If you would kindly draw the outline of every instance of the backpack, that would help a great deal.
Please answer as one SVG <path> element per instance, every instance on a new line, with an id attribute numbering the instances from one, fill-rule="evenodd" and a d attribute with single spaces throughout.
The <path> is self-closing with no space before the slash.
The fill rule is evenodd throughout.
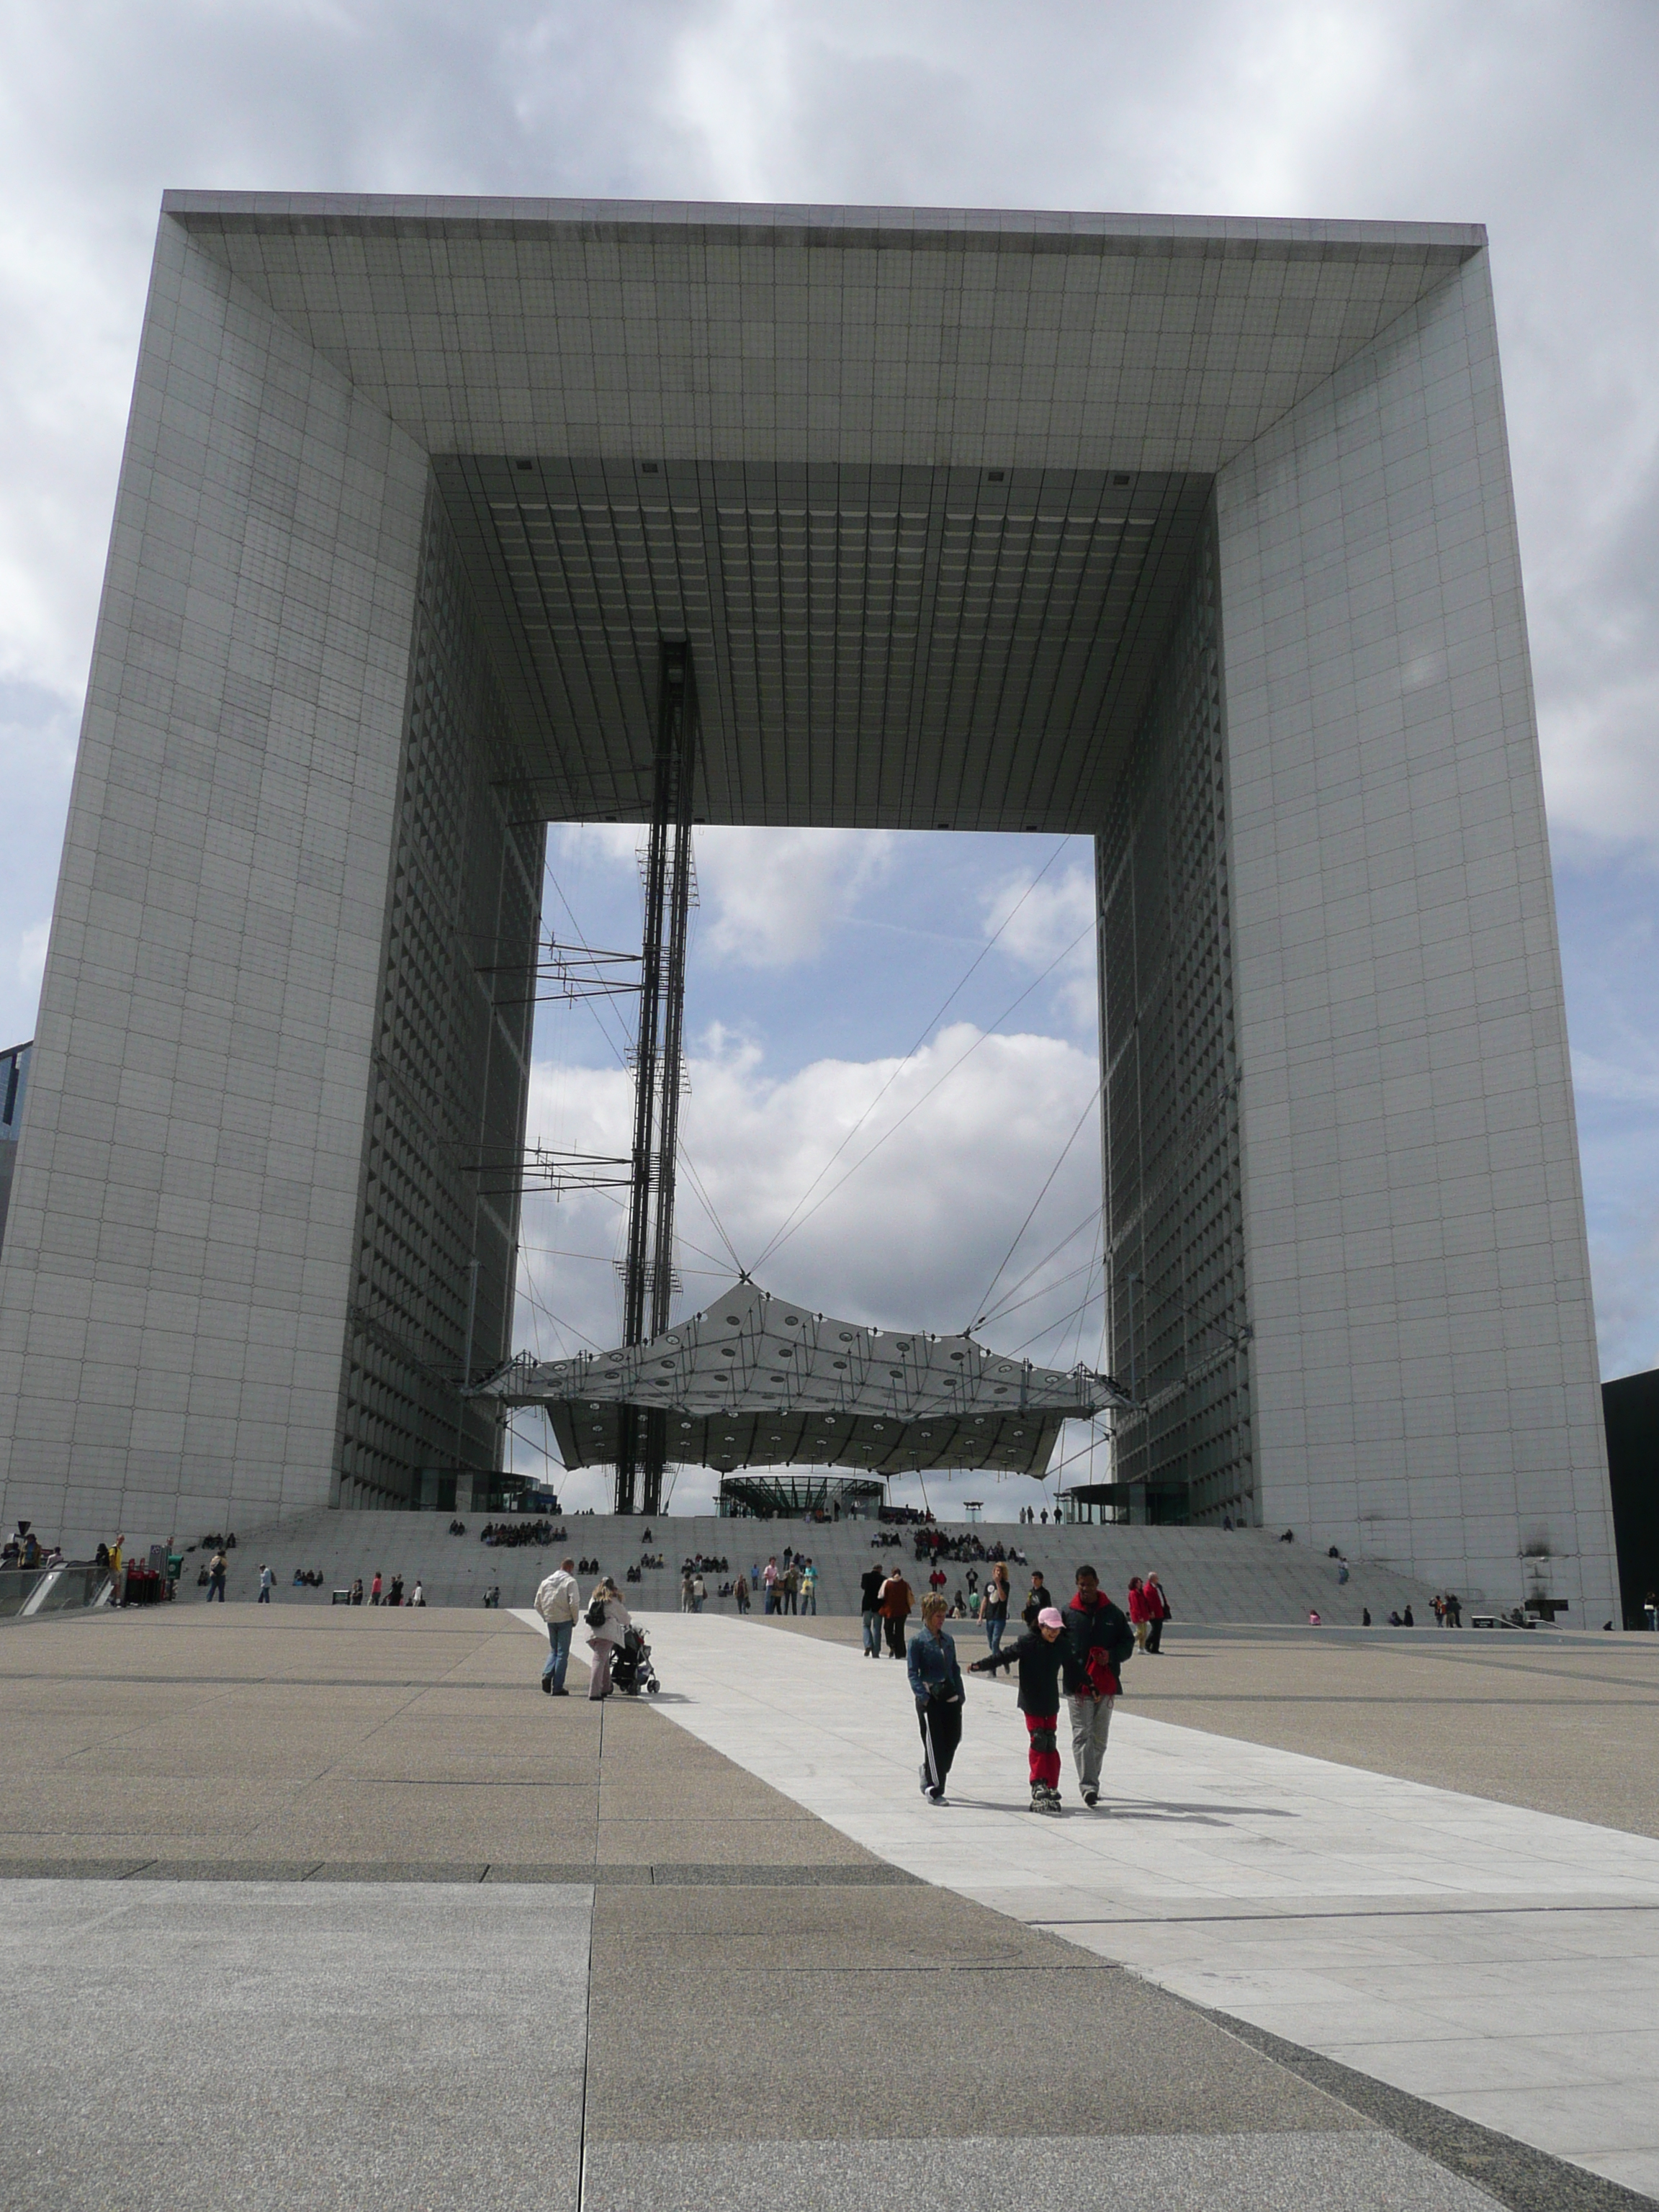
<path id="1" fill-rule="evenodd" d="M 596 1597 L 590 1605 L 586 1614 L 586 1623 L 590 1631 L 598 1632 L 605 1627 L 606 1621 L 606 1599 Z"/>

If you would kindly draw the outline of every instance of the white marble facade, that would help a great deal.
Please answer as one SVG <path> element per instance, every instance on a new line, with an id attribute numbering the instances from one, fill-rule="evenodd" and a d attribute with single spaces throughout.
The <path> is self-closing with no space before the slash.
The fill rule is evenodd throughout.
<path id="1" fill-rule="evenodd" d="M 1487 259 L 1478 255 L 1218 473 L 1236 1016 L 1240 1068 L 1255 1445 L 1261 1521 L 1407 1567 L 1427 1580 L 1509 1607 L 1528 1594 L 1519 1553 L 1548 1551 L 1538 1578 L 1581 1628 L 1620 1620 L 1583 1211 L 1546 828 Z"/>
<path id="2" fill-rule="evenodd" d="M 334 1448 L 420 531 L 428 470 L 424 454 L 264 306 L 163 222 L 112 536 L 37 1033 L 32 1095 L 0 1281 L 0 1458 L 5 1509 L 73 1543 L 125 1533 L 136 1543 L 261 1522 L 325 1498 Z"/>
<path id="3" fill-rule="evenodd" d="M 1498 1601 L 1522 1595 L 1520 1551 L 1543 1544 L 1575 1626 L 1613 1613 L 1615 1582 L 1558 957 L 1484 234 L 1473 228 L 180 194 L 165 204 L 100 619 L 0 1289 L 0 1509 L 76 1541 L 253 1527 L 333 1495 L 410 670 L 410 638 L 432 465 L 471 455 L 957 471 L 1172 471 L 1212 481 L 1224 676 L 1232 937 L 1258 1516 Z M 1044 827 L 1098 819 L 1111 746 L 1079 760 Z"/>

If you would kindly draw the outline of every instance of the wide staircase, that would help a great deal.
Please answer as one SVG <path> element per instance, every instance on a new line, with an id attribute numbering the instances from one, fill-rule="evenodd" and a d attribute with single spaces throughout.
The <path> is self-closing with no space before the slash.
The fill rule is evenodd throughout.
<path id="1" fill-rule="evenodd" d="M 540 1581 L 563 1556 L 594 1559 L 617 1581 L 629 1606 L 666 1611 L 678 1607 L 681 1561 L 693 1554 L 728 1560 L 730 1578 L 764 1567 L 769 1556 L 805 1553 L 817 1565 L 819 1613 L 849 1615 L 859 1612 L 859 1578 L 874 1558 L 902 1562 L 917 1589 L 928 1571 L 914 1567 L 913 1529 L 854 1521 L 819 1527 L 803 1521 L 756 1522 L 703 1516 L 565 1516 L 566 1539 L 547 1546 L 487 1547 L 479 1539 L 489 1516 L 465 1514 L 466 1534 L 449 1535 L 450 1514 L 318 1510 L 267 1526 L 242 1528 L 228 1559 L 228 1596 L 232 1602 L 255 1598 L 261 1564 L 273 1567 L 276 1603 L 327 1604 L 357 1577 L 403 1576 L 406 1595 L 420 1580 L 428 1606 L 479 1607 L 497 1586 L 502 1607 L 529 1606 Z M 1377 1625 L 1411 1604 L 1419 1625 L 1432 1624 L 1429 1586 L 1386 1567 L 1352 1559 L 1348 1583 L 1339 1586 L 1335 1561 L 1265 1532 L 1150 1527 L 1054 1527 L 980 1524 L 971 1533 L 1023 1552 L 1030 1565 L 1010 1565 L 1012 1588 L 1021 1594 L 1035 1565 L 1064 1601 L 1079 1563 L 1094 1564 L 1108 1592 L 1122 1602 L 1130 1576 L 1157 1572 L 1178 1623 L 1304 1625 L 1312 1608 L 1330 1626 L 1358 1626 L 1365 1607 Z M 204 1600 L 198 1577 L 210 1554 L 198 1547 L 186 1552 L 179 1600 Z M 734 1612 L 733 1602 L 714 1595 L 726 1575 L 706 1571 L 709 1611 Z M 647 1550 L 665 1563 L 629 1584 L 623 1575 Z M 966 1565 L 946 1561 L 947 1595 L 967 1592 Z M 321 1572 L 320 1589 L 292 1587 L 295 1568 Z M 969 1534 L 967 1523 L 941 1523 L 951 1537 Z M 532 1516 L 496 1516 L 495 1525 L 512 1526 Z"/>

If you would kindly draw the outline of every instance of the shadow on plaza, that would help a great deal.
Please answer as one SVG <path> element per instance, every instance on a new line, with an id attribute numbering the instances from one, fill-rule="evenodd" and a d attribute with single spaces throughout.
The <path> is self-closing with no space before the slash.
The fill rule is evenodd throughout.
<path id="1" fill-rule="evenodd" d="M 1108 1800 L 1103 1800 L 1096 1808 L 1067 1804 L 1065 1815 L 1113 1821 L 1135 1820 L 1176 1824 L 1225 1826 L 1236 1818 L 1296 1819 L 1297 1813 L 1281 1806 L 1197 1805 L 1172 1802 Z M 965 1808 L 1026 1814 L 1030 1810 L 1027 1800 L 995 1801 L 975 1798 L 952 1790 L 949 1803 Z"/>

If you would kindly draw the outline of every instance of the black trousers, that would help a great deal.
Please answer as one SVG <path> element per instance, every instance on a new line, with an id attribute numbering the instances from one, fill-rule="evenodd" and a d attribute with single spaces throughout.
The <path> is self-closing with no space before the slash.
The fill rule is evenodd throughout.
<path id="1" fill-rule="evenodd" d="M 942 1792 L 962 1736 L 963 1709 L 961 1703 L 930 1699 L 918 1701 L 918 1718 L 930 1784 L 936 1792 Z"/>
<path id="2" fill-rule="evenodd" d="M 884 1627 L 890 1656 L 902 1659 L 904 1656 L 904 1620 L 886 1615 L 884 1619 Z"/>
<path id="3" fill-rule="evenodd" d="M 1164 1625 L 1163 1618 L 1159 1616 L 1149 1624 L 1146 1648 L 1150 1653 L 1156 1654 L 1160 1652 L 1161 1634 Z"/>

